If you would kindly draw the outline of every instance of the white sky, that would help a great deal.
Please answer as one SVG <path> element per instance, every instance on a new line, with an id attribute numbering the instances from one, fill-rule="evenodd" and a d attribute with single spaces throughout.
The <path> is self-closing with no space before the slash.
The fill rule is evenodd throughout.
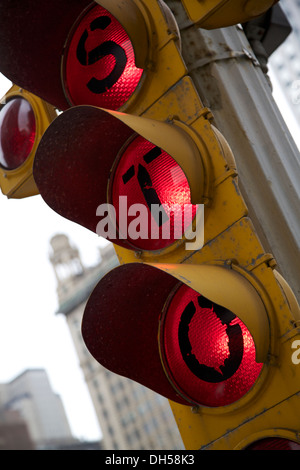
<path id="1" fill-rule="evenodd" d="M 19 200 L 8 200 L 0 191 L 0 214 L 1 218 L 0 243 L 1 256 L 0 269 L 1 302 L 0 303 L 0 382 L 6 382 L 11 380 L 25 369 L 37 367 L 46 369 L 53 388 L 62 398 L 74 437 L 90 440 L 98 439 L 101 434 L 84 380 L 78 364 L 78 360 L 64 316 L 55 314 L 58 307 L 56 292 L 56 282 L 52 266 L 48 258 L 50 248 L 49 241 L 55 233 L 65 233 L 79 249 L 86 264 L 95 263 L 101 241 L 96 235 L 81 227 L 62 218 L 52 211 L 43 201 L 40 196 Z M 284 117 L 296 142 L 300 149 L 300 135 L 298 123 L 286 103 L 273 75 L 274 96 L 278 101 Z M 0 75 L 0 96 L 4 95 L 12 84 Z"/>
<path id="2" fill-rule="evenodd" d="M 287 101 L 271 66 L 269 66 L 269 74 L 272 82 L 273 90 L 273 95 L 279 107 L 283 117 L 297 146 L 300 150 L 300 129 L 299 124 L 293 112 L 292 111 L 291 107 Z M 292 106 L 300 106 L 300 102 L 299 104 L 292 104 Z M 297 89 L 298 90 L 297 95 L 298 97 L 299 85 Z"/>

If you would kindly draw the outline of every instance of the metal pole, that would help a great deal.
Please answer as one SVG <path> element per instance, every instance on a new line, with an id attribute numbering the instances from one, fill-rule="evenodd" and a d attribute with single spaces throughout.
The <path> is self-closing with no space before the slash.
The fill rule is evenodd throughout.
<path id="1" fill-rule="evenodd" d="M 239 177 L 239 184 L 249 210 L 249 214 L 266 250 L 271 252 L 277 261 L 278 269 L 290 285 L 299 302 L 300 293 L 300 154 L 273 98 L 269 81 L 260 66 L 241 27 L 237 26 L 215 30 L 203 30 L 191 23 L 180 0 L 164 0 L 173 12 L 181 32 L 182 54 L 200 97 L 205 105 L 212 110 L 215 120 L 215 124 L 229 142 L 235 156 Z"/>

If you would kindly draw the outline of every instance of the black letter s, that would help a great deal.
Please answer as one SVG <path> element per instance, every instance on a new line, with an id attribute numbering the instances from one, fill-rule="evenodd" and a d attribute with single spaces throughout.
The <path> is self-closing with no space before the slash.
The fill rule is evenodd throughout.
<path id="1" fill-rule="evenodd" d="M 79 41 L 77 49 L 77 58 L 82 65 L 86 66 L 94 64 L 99 60 L 108 55 L 113 55 L 115 59 L 115 66 L 109 75 L 105 78 L 100 80 L 93 77 L 87 84 L 90 91 L 96 94 L 104 93 L 108 89 L 112 87 L 119 79 L 124 71 L 127 63 L 127 57 L 124 49 L 113 41 L 106 41 L 89 52 L 86 51 L 85 44 L 88 37 L 88 31 L 85 30 Z M 92 31 L 99 29 L 103 30 L 107 28 L 111 22 L 111 19 L 107 16 L 102 16 L 92 21 L 90 26 Z"/>

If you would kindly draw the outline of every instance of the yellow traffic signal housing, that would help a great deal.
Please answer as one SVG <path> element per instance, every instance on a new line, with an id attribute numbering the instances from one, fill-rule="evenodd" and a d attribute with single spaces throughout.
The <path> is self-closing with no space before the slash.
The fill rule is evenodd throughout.
<path id="1" fill-rule="evenodd" d="M 235 25 L 235 24 L 247 22 L 263 14 L 279 1 L 277 0 L 201 0 L 181 0 L 191 20 L 204 29 L 213 29 Z"/>
<path id="2" fill-rule="evenodd" d="M 0 117 L 0 184 L 2 193 L 9 198 L 23 198 L 39 194 L 32 175 L 32 169 L 35 153 L 43 133 L 56 116 L 54 108 L 37 97 L 15 85 L 14 84 L 1 100 Z"/>

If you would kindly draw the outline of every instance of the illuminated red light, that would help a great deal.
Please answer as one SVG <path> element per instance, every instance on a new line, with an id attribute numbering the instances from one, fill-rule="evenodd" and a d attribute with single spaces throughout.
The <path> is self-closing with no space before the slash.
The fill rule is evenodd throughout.
<path id="1" fill-rule="evenodd" d="M 182 238 L 188 220 L 192 221 L 198 206 L 191 206 L 190 188 L 186 177 L 181 168 L 171 156 L 161 149 L 142 137 L 138 136 L 134 138 L 124 151 L 119 160 L 115 171 L 113 175 L 111 192 L 112 202 L 116 210 L 117 224 L 121 236 L 127 239 L 134 248 L 144 250 L 156 250 L 165 248 L 173 243 L 177 239 Z M 126 227 L 120 220 L 120 215 L 124 214 L 125 208 L 121 207 L 121 201 L 120 196 L 126 197 L 127 209 L 131 208 L 133 212 L 128 215 Z M 134 210 L 136 204 L 140 204 L 145 208 L 142 215 Z M 131 222 L 140 218 L 140 225 L 135 221 L 134 230 L 130 231 Z M 184 218 L 184 211 L 190 211 L 189 217 Z M 160 214 L 154 210 L 159 207 L 161 208 Z M 143 230 L 146 226 L 147 230 Z"/>
<path id="2" fill-rule="evenodd" d="M 255 347 L 253 339 L 248 329 L 232 312 L 210 301 L 184 284 L 174 294 L 164 314 L 161 326 L 160 343 L 164 364 L 170 380 L 181 395 L 192 403 L 210 407 L 215 407 L 228 405 L 236 401 L 245 395 L 255 383 L 262 369 L 262 365 L 255 362 Z"/>
<path id="3" fill-rule="evenodd" d="M 29 102 L 21 97 L 14 97 L 4 105 L 0 112 L 0 163 L 3 168 L 10 170 L 16 169 L 22 165 L 31 153 L 34 144 L 36 133 L 36 124 L 34 112 Z"/>
<path id="4" fill-rule="evenodd" d="M 71 105 L 88 104 L 114 110 L 118 109 L 124 105 L 134 92 L 140 81 L 143 70 L 136 67 L 133 47 L 128 35 L 122 26 L 109 12 L 99 5 L 88 10 L 85 15 L 81 17 L 70 37 L 64 57 L 64 86 L 67 97 Z"/>
<path id="5" fill-rule="evenodd" d="M 265 438 L 255 442 L 246 448 L 245 450 L 300 450 L 300 444 L 294 441 L 282 438 L 278 438 L 272 437 L 274 438 Z"/>

